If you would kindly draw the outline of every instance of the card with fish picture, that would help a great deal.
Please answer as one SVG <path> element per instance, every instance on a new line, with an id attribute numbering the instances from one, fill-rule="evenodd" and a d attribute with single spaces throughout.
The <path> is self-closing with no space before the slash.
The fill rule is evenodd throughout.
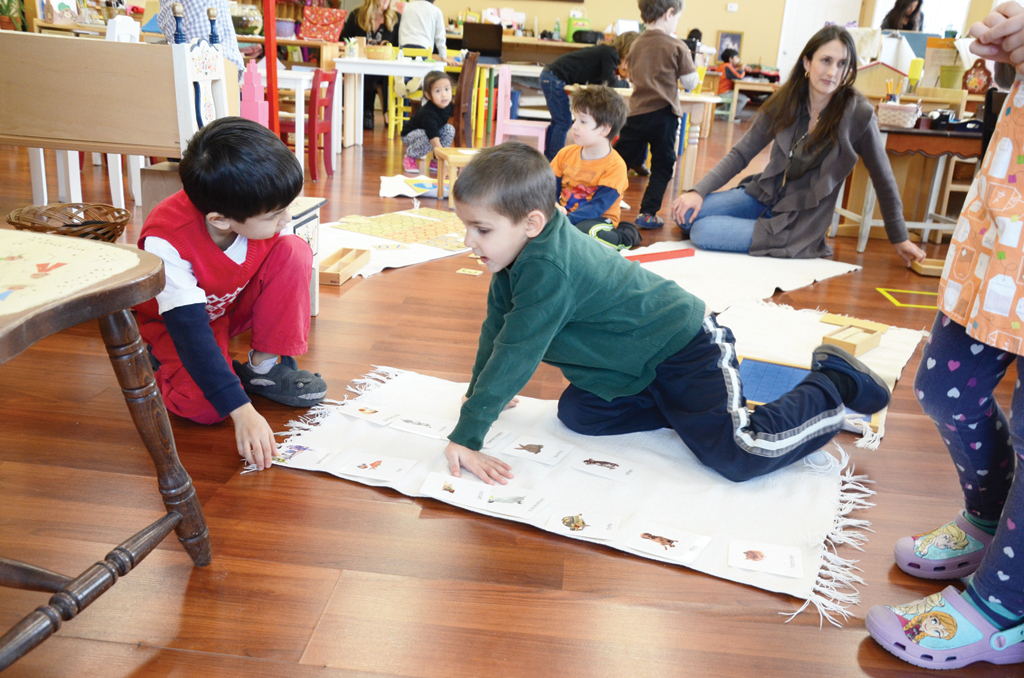
<path id="1" fill-rule="evenodd" d="M 622 482 L 629 482 L 639 474 L 639 468 L 634 463 L 624 459 L 601 453 L 588 453 L 572 465 L 572 469 Z"/>
<path id="2" fill-rule="evenodd" d="M 513 517 L 524 518 L 535 516 L 547 502 L 545 498 L 530 490 L 508 485 L 495 485 L 490 486 L 485 498 L 483 508 L 492 512 Z"/>
<path id="3" fill-rule="evenodd" d="M 640 528 L 633 531 L 626 543 L 627 547 L 646 553 L 688 565 L 693 563 L 700 554 L 711 542 L 711 537 L 697 534 L 651 522 L 642 523 Z"/>
<path id="4" fill-rule="evenodd" d="M 620 523 L 620 517 L 615 515 L 588 511 L 578 511 L 556 508 L 551 514 L 546 529 L 552 532 L 577 537 L 605 540 L 614 538 L 618 531 Z"/>
<path id="5" fill-rule="evenodd" d="M 503 450 L 501 454 L 533 460 L 548 465 L 555 465 L 564 458 L 573 449 L 572 445 L 553 437 L 525 435 L 518 438 Z"/>
<path id="6" fill-rule="evenodd" d="M 438 439 L 444 439 L 454 429 L 456 422 L 445 418 L 415 413 L 403 414 L 390 421 L 390 427 L 396 429 Z"/>
<path id="7" fill-rule="evenodd" d="M 799 548 L 795 547 L 764 543 L 745 540 L 734 539 L 729 541 L 728 558 L 728 566 L 736 568 L 761 572 L 781 576 L 796 578 L 803 578 L 802 554 Z"/>
<path id="8" fill-rule="evenodd" d="M 464 478 L 456 478 L 446 473 L 431 472 L 428 476 L 421 487 L 420 492 L 427 496 L 468 508 L 479 509 L 485 508 L 487 499 L 490 495 L 491 487 L 481 482 Z"/>
<path id="9" fill-rule="evenodd" d="M 347 415 L 381 425 L 387 425 L 399 417 L 398 413 L 381 409 L 355 400 L 348 400 L 337 406 L 337 409 Z"/>
<path id="10" fill-rule="evenodd" d="M 376 481 L 384 483 L 396 480 L 416 464 L 416 460 L 357 452 L 352 458 L 340 471 L 342 475 L 359 477 L 371 481 Z"/>

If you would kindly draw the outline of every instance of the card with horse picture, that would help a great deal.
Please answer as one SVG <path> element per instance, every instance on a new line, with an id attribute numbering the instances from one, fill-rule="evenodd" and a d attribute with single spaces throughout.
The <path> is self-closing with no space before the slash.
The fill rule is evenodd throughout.
<path id="1" fill-rule="evenodd" d="M 349 462 L 339 471 L 342 475 L 359 477 L 370 481 L 389 482 L 396 480 L 416 464 L 416 460 L 367 453 L 357 452 Z"/>
<path id="2" fill-rule="evenodd" d="M 552 513 L 547 526 L 548 531 L 571 536 L 594 539 L 605 540 L 614 538 L 618 531 L 620 523 L 620 517 L 616 515 L 589 511 L 576 511 L 556 508 Z"/>
<path id="3" fill-rule="evenodd" d="M 381 425 L 387 425 L 399 417 L 398 413 L 388 411 L 354 400 L 348 400 L 337 406 L 337 409 L 347 415 Z"/>
<path id="4" fill-rule="evenodd" d="M 444 439 L 454 429 L 456 422 L 448 419 L 415 413 L 403 414 L 390 421 L 390 427 L 396 429 L 438 439 Z"/>
<path id="5" fill-rule="evenodd" d="M 563 459 L 573 449 L 572 445 L 552 437 L 526 435 L 518 438 L 503 450 L 501 454 L 533 460 L 548 465 L 554 465 Z"/>
<path id="6" fill-rule="evenodd" d="M 482 509 L 487 506 L 486 501 L 490 494 L 492 487 L 481 482 L 464 478 L 456 478 L 446 473 L 431 472 L 428 476 L 421 487 L 420 492 L 427 496 L 468 508 Z"/>
<path id="7" fill-rule="evenodd" d="M 639 467 L 627 460 L 602 453 L 588 453 L 572 465 L 572 469 L 622 482 L 629 482 L 638 475 Z"/>
<path id="8" fill-rule="evenodd" d="M 641 524 L 641 529 L 634 530 L 627 541 L 626 546 L 645 553 L 672 560 L 687 565 L 692 564 L 700 554 L 711 542 L 711 537 L 697 534 L 651 522 Z"/>
<path id="9" fill-rule="evenodd" d="M 794 547 L 743 540 L 734 539 L 729 541 L 728 558 L 728 566 L 741 569 L 757 571 L 780 576 L 799 578 L 803 577 L 802 556 L 800 549 Z"/>

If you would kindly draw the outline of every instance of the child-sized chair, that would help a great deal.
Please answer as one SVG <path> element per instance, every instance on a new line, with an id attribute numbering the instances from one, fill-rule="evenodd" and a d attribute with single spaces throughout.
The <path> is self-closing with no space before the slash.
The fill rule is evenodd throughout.
<path id="1" fill-rule="evenodd" d="M 418 102 L 423 96 L 422 90 L 418 89 L 410 91 L 403 88 L 398 88 L 404 93 L 400 94 L 396 91 L 396 80 L 404 84 L 405 78 L 401 77 L 389 76 L 388 111 L 389 115 L 388 124 L 388 139 L 394 139 L 397 131 L 400 135 L 402 127 L 409 119 L 412 113 L 412 101 Z M 431 50 L 418 48 L 402 48 L 403 56 L 410 58 L 420 57 L 429 60 L 431 56 Z"/>
<path id="2" fill-rule="evenodd" d="M 337 72 L 317 69 L 314 74 L 309 104 L 309 113 L 306 117 L 305 130 L 310 178 L 314 181 L 318 180 L 319 161 L 318 150 L 323 149 L 323 161 L 328 177 L 333 177 L 333 160 L 331 150 L 332 138 L 332 121 L 334 90 L 337 78 Z M 295 119 L 288 120 L 283 113 L 280 120 L 280 136 L 287 144 L 287 135 L 295 132 Z M 323 141 L 319 140 L 322 133 Z"/>
<path id="3" fill-rule="evenodd" d="M 472 108 L 479 52 L 468 52 L 465 57 L 462 66 L 462 70 L 459 76 L 455 94 L 453 115 L 455 132 L 454 147 L 472 147 L 473 135 L 473 115 Z"/>
<path id="4" fill-rule="evenodd" d="M 511 68 L 506 65 L 498 67 L 497 114 L 494 139 L 495 146 L 512 136 L 532 136 L 537 138 L 538 150 L 543 154 L 545 149 L 545 136 L 549 123 L 538 121 L 512 119 L 510 115 L 512 86 L 511 85 Z"/>

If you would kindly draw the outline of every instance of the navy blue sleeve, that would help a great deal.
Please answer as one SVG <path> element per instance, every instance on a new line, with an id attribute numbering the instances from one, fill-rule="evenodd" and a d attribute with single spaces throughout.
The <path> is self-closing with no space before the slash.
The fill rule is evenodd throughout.
<path id="1" fill-rule="evenodd" d="M 226 362 L 214 336 L 204 304 L 198 303 L 175 308 L 162 314 L 164 323 L 185 369 L 199 387 L 203 394 L 221 416 L 225 417 L 239 407 L 250 402 L 231 366 Z"/>
<path id="2" fill-rule="evenodd" d="M 567 214 L 571 223 L 576 224 L 582 220 L 591 219 L 600 219 L 606 211 L 620 199 L 620 194 L 616 189 L 606 186 L 599 186 L 584 205 L 581 201 L 579 208 Z"/>

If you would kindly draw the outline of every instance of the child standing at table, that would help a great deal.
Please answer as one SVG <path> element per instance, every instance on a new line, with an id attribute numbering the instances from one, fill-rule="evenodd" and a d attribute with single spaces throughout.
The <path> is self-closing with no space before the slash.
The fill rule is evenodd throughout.
<path id="1" fill-rule="evenodd" d="M 953 586 L 905 605 L 875 606 L 867 613 L 866 626 L 872 637 L 892 654 L 919 667 L 951 669 L 982 661 L 1000 664 L 1024 663 L 1024 393 L 1018 376 L 1008 418 L 992 395 L 1012 362 L 1024 353 L 1024 285 L 1019 281 L 1022 264 L 1019 190 L 1024 174 L 1019 154 L 1024 152 L 1024 82 L 1019 75 L 1003 106 L 982 170 L 970 189 L 950 245 L 938 292 L 940 308 L 923 353 L 913 388 L 924 411 L 933 420 L 957 470 L 966 508 L 947 524 L 897 541 L 894 554 L 897 566 L 908 574 L 930 580 L 967 579 L 963 592 Z M 1024 66 L 1024 7 L 1007 1 L 969 31 L 979 41 L 970 47 L 977 55 L 999 61 L 996 78 L 1006 87 L 1013 71 L 1005 63 Z"/>
<path id="2" fill-rule="evenodd" d="M 454 140 L 455 132 L 454 127 L 447 122 L 452 116 L 454 108 L 452 102 L 452 85 L 450 77 L 444 71 L 432 71 L 423 79 L 422 88 L 424 96 L 423 104 L 402 128 L 402 141 L 406 148 L 403 164 L 406 173 L 419 174 L 418 161 L 423 158 L 435 148 L 451 147 Z M 436 160 L 431 162 L 431 169 L 436 171 Z"/>
<path id="3" fill-rule="evenodd" d="M 683 0 L 638 0 L 638 6 L 648 29 L 633 42 L 626 60 L 630 78 L 634 91 L 630 99 L 630 113 L 615 149 L 630 168 L 643 168 L 649 147 L 651 155 L 651 168 L 649 181 L 643 196 L 636 224 L 640 229 L 655 229 L 664 227 L 664 221 L 658 214 L 673 171 L 676 157 L 676 138 L 682 111 L 679 101 L 679 85 L 686 89 L 694 89 L 700 81 L 688 48 L 682 41 L 672 35 L 679 21 L 683 7 Z"/>
<path id="4" fill-rule="evenodd" d="M 578 229 L 619 250 L 641 245 L 641 235 L 634 224 L 620 221 L 621 198 L 628 185 L 626 165 L 610 144 L 625 123 L 628 109 L 622 97 L 608 86 L 592 85 L 573 93 L 572 108 L 575 120 L 571 128 L 575 144 L 562 148 L 551 162 L 558 184 L 558 207 Z"/>

